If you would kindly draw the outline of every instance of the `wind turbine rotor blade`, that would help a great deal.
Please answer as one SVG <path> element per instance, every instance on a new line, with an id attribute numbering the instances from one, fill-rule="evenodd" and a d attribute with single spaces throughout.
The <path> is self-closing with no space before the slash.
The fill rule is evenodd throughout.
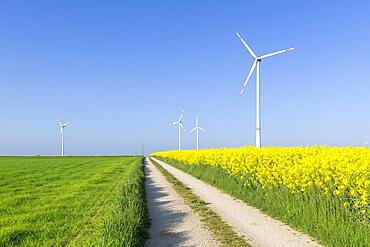
<path id="1" fill-rule="evenodd" d="M 250 47 L 248 45 L 240 35 L 237 31 L 236 33 L 237 35 L 241 41 L 247 49 L 252 56 L 256 59 L 257 59 L 257 57 Z"/>
<path id="2" fill-rule="evenodd" d="M 62 125 L 62 124 L 59 119 L 58 122 L 60 125 L 61 127 Z"/>
<path id="3" fill-rule="evenodd" d="M 179 126 L 182 128 L 184 128 L 182 124 L 183 123 L 179 123 Z"/>
<path id="4" fill-rule="evenodd" d="M 279 51 L 266 54 L 259 57 L 257 58 L 260 59 L 261 59 L 269 57 L 283 53 L 291 51 L 295 49 L 296 48 L 288 48 L 290 49 L 286 49 Z"/>
<path id="5" fill-rule="evenodd" d="M 256 66 L 257 62 L 257 60 L 255 60 L 250 70 L 248 75 L 242 88 L 240 92 L 240 94 L 243 94 L 245 87 L 246 87 L 249 80 Z"/>
<path id="6" fill-rule="evenodd" d="M 198 127 L 201 131 L 206 132 L 206 130 L 201 127 Z"/>
<path id="7" fill-rule="evenodd" d="M 169 125 L 175 125 L 179 123 L 179 121 L 175 121 L 177 122 L 170 122 Z"/>
<path id="8" fill-rule="evenodd" d="M 193 128 L 193 129 L 188 132 L 191 133 L 195 130 L 196 130 L 196 127 Z"/>
<path id="9" fill-rule="evenodd" d="M 182 122 L 181 121 L 183 117 L 184 112 L 183 110 L 181 114 L 178 122 Z"/>

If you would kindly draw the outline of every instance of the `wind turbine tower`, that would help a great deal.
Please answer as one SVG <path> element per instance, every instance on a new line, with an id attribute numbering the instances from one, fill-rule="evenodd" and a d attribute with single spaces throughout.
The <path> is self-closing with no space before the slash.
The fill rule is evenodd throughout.
<path id="1" fill-rule="evenodd" d="M 58 121 L 60 125 L 60 134 L 59 132 L 61 139 L 61 152 L 62 150 L 61 156 L 64 156 L 64 129 L 69 123 L 69 122 L 62 124 L 62 121 L 61 123 L 58 119 Z"/>
<path id="2" fill-rule="evenodd" d="M 195 126 L 192 130 L 191 129 L 189 133 L 194 132 L 192 131 L 196 131 L 196 149 L 199 150 L 199 130 L 206 132 L 205 131 L 201 126 L 200 128 L 198 118 L 196 115 Z"/>
<path id="3" fill-rule="evenodd" d="M 183 128 L 182 120 L 184 112 L 183 110 L 179 118 L 179 120 L 175 122 L 169 123 L 169 125 L 178 125 L 178 150 L 181 150 L 181 132 Z"/>

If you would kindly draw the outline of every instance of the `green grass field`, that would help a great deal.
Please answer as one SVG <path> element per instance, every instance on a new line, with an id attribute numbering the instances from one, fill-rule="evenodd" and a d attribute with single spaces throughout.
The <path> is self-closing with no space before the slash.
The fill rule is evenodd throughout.
<path id="1" fill-rule="evenodd" d="M 145 231 L 147 223 L 145 201 L 144 176 L 142 166 L 143 157 L 0 157 L 0 246 L 133 246 L 141 246 L 145 238 Z"/>

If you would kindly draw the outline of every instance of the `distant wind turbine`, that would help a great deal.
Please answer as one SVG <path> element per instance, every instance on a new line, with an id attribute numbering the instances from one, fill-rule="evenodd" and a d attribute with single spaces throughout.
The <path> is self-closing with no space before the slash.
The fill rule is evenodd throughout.
<path id="1" fill-rule="evenodd" d="M 240 35 L 236 32 L 237 36 L 238 36 L 253 58 L 255 59 L 243 86 L 240 93 L 242 95 L 248 82 L 255 68 L 256 68 L 256 142 L 255 147 L 260 148 L 261 146 L 261 137 L 260 116 L 260 71 L 259 73 L 260 62 L 265 58 L 283 53 L 294 50 L 296 48 L 291 48 L 275 52 L 270 53 L 257 57 L 250 47 L 247 44 Z"/>
<path id="2" fill-rule="evenodd" d="M 199 130 L 206 132 L 205 131 L 205 130 L 199 126 L 198 118 L 196 115 L 195 126 L 191 131 L 190 129 L 190 133 L 194 131 L 196 131 L 196 149 L 199 150 Z"/>
<path id="3" fill-rule="evenodd" d="M 59 132 L 61 139 L 61 149 L 62 151 L 61 156 L 64 156 L 64 129 L 69 123 L 69 122 L 62 124 L 58 119 L 58 121 L 60 125 L 60 134 Z"/>
<path id="4" fill-rule="evenodd" d="M 183 117 L 184 111 L 182 111 L 181 116 L 180 114 L 179 120 L 175 122 L 169 123 L 169 125 L 178 125 L 178 150 L 181 150 L 181 129 L 183 129 L 182 119 Z"/>

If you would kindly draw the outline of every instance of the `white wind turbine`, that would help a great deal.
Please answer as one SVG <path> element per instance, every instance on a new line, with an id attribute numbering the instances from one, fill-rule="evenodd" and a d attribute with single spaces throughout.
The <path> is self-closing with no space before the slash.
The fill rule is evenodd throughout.
<path id="1" fill-rule="evenodd" d="M 169 123 L 169 125 L 178 125 L 178 150 L 181 150 L 181 129 L 183 129 L 182 119 L 183 117 L 184 111 L 182 111 L 181 116 L 180 114 L 179 120 L 175 122 Z"/>
<path id="2" fill-rule="evenodd" d="M 242 89 L 241 90 L 240 94 L 243 94 L 243 92 L 255 68 L 256 68 L 256 144 L 255 144 L 257 148 L 261 148 L 261 137 L 260 116 L 260 73 L 259 69 L 260 65 L 260 62 L 265 58 L 283 53 L 294 50 L 296 48 L 291 48 L 275 52 L 270 53 L 257 57 L 250 47 L 247 44 L 240 35 L 236 32 L 237 36 L 239 37 L 241 41 L 255 60 L 252 66 L 246 79 Z"/>
<path id="3" fill-rule="evenodd" d="M 62 152 L 61 156 L 64 156 L 64 129 L 69 123 L 69 122 L 62 124 L 58 119 L 58 121 L 60 125 L 60 134 L 59 132 L 61 139 L 61 148 Z"/>
<path id="4" fill-rule="evenodd" d="M 190 133 L 194 131 L 196 131 L 196 147 L 198 151 L 199 149 L 199 130 L 206 132 L 205 131 L 202 127 L 199 126 L 198 118 L 196 115 L 195 126 L 191 131 L 190 129 Z"/>

